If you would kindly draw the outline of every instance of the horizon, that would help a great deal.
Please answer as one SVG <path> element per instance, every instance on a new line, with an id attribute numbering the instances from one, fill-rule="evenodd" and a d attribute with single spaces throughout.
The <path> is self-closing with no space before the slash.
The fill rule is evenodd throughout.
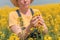
<path id="1" fill-rule="evenodd" d="M 42 5 L 49 4 L 53 4 L 60 3 L 60 0 L 37 0 L 39 1 L 35 0 L 34 0 L 32 4 L 30 5 Z M 11 7 L 15 7 L 14 6 L 10 1 L 11 0 L 4 0 L 6 1 L 2 0 L 0 2 L 0 7 L 6 6 L 7 5 Z"/>

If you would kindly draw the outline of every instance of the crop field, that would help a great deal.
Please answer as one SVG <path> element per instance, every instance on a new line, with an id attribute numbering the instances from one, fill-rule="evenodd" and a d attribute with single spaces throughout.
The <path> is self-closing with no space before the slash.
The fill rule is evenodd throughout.
<path id="1" fill-rule="evenodd" d="M 34 8 L 40 10 L 41 13 L 46 25 L 48 29 L 48 33 L 45 35 L 43 36 L 41 33 L 41 38 L 37 37 L 38 38 L 33 38 L 29 37 L 28 40 L 60 40 L 60 4 L 49 4 L 47 5 L 41 5 L 31 6 L 31 8 Z M 9 30 L 8 21 L 8 16 L 9 12 L 13 11 L 19 8 L 16 7 L 12 8 L 8 6 L 3 6 L 5 7 L 0 7 L 0 40 L 19 40 L 18 36 L 16 34 L 12 33 L 10 29 Z M 41 30 L 41 28 L 38 28 L 38 30 Z M 38 37 L 38 34 L 37 35 Z"/>

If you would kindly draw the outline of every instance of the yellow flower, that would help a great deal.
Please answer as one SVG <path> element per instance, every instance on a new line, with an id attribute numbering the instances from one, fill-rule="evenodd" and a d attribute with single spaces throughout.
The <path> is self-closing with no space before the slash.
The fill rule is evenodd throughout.
<path id="1" fill-rule="evenodd" d="M 0 36 L 2 34 L 1 30 L 0 32 Z"/>
<path id="2" fill-rule="evenodd" d="M 5 36 L 5 34 L 3 34 L 0 36 L 4 38 Z"/>
<path id="3" fill-rule="evenodd" d="M 32 31 L 35 29 L 33 27 L 29 29 Z"/>
<path id="4" fill-rule="evenodd" d="M 59 29 L 58 28 L 54 28 L 54 32 L 56 35 L 59 31 Z"/>
<path id="5" fill-rule="evenodd" d="M 37 40 L 37 38 L 34 38 L 34 40 Z"/>
<path id="6" fill-rule="evenodd" d="M 60 33 L 58 33 L 57 36 L 57 40 L 60 40 Z"/>
<path id="7" fill-rule="evenodd" d="M 28 40 L 33 40 L 33 38 L 28 38 Z"/>
<path id="8" fill-rule="evenodd" d="M 60 40 L 60 37 L 58 37 L 58 40 Z"/>
<path id="9" fill-rule="evenodd" d="M 39 16 L 39 14 L 40 16 L 39 11 L 35 12 L 36 13 L 32 16 Z"/>
<path id="10" fill-rule="evenodd" d="M 52 40 L 52 37 L 48 35 L 45 35 L 44 38 L 44 40 Z"/>
<path id="11" fill-rule="evenodd" d="M 8 40 L 19 40 L 19 38 L 14 34 L 12 34 L 9 38 Z"/>
<path id="12" fill-rule="evenodd" d="M 39 32 L 43 32 L 44 31 L 44 27 L 43 26 L 39 26 L 38 29 Z"/>
<path id="13" fill-rule="evenodd" d="M 19 38 L 15 36 L 10 36 L 9 40 L 19 40 Z"/>

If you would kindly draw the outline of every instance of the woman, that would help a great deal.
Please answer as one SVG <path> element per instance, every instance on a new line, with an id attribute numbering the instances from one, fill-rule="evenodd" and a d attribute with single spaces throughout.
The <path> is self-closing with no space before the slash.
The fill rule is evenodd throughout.
<path id="1" fill-rule="evenodd" d="M 44 20 L 43 20 L 41 15 L 36 16 L 32 16 L 36 13 L 40 14 L 39 10 L 33 9 L 32 9 L 29 7 L 30 5 L 33 1 L 34 0 L 11 0 L 11 1 L 15 6 L 19 8 L 18 10 L 14 11 L 12 11 L 9 15 L 9 26 L 12 31 L 13 32 L 18 35 L 18 38 L 19 36 L 21 40 L 25 40 L 32 31 L 30 30 L 33 26 L 35 29 L 38 25 L 39 26 L 43 25 L 45 31 L 42 32 L 47 33 L 48 30 L 44 22 Z M 17 19 L 20 17 L 20 20 Z"/>

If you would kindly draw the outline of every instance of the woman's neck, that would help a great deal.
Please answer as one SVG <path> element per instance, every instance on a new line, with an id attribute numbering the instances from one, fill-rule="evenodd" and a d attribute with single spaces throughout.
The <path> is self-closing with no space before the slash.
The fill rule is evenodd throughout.
<path id="1" fill-rule="evenodd" d="M 27 13 L 30 9 L 29 8 L 25 9 L 24 8 L 20 8 L 19 11 L 24 14 L 28 14 Z"/>

